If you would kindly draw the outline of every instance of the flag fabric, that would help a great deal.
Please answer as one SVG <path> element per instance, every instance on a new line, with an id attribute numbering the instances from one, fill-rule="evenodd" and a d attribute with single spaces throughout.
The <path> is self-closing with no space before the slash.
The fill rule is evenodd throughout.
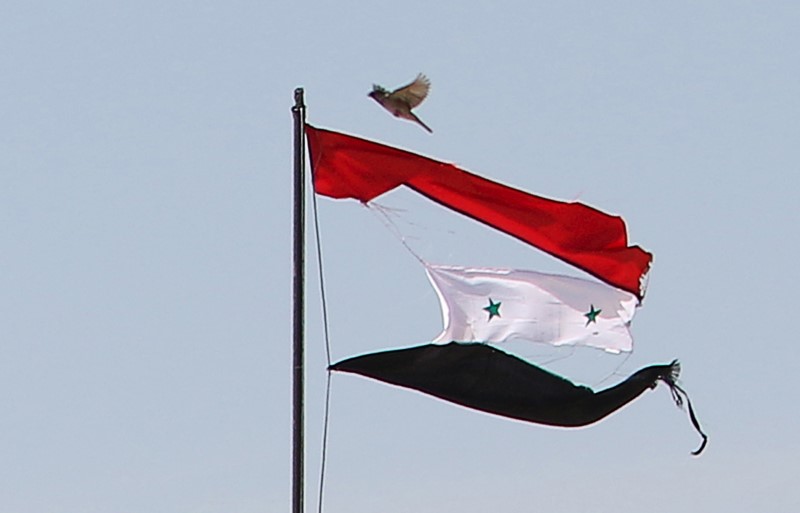
<path id="1" fill-rule="evenodd" d="M 583 270 L 605 282 L 634 294 L 640 299 L 644 296 L 646 276 L 653 256 L 639 247 L 629 245 L 624 221 L 620 217 L 610 215 L 578 202 L 561 202 L 534 195 L 486 179 L 448 164 L 392 147 L 351 136 L 306 125 L 315 192 L 337 199 L 350 198 L 366 203 L 395 188 L 404 185 L 440 204 L 519 239 Z"/>
<path id="2" fill-rule="evenodd" d="M 427 274 L 439 297 L 445 329 L 433 342 L 503 342 L 515 338 L 556 345 L 570 344 L 591 346 L 615 353 L 632 350 L 632 338 L 629 328 L 639 302 L 633 294 L 599 282 L 573 277 L 522 270 L 487 268 L 471 268 L 425 264 Z"/>
<path id="3" fill-rule="evenodd" d="M 595 423 L 620 409 L 662 381 L 667 385 L 677 406 L 682 407 L 686 401 L 691 422 L 701 438 L 701 446 L 691 454 L 698 455 L 705 449 L 708 439 L 700 425 L 687 394 L 677 383 L 680 372 L 680 363 L 675 359 L 669 364 L 653 365 L 640 369 L 619 384 L 597 392 L 588 387 L 574 384 L 567 379 L 486 344 L 452 342 L 445 345 L 428 344 L 414 347 L 383 351 L 352 357 L 331 365 L 330 370 L 360 375 L 398 386 L 419 391 L 459 405 L 512 419 L 560 427 L 578 427 Z"/>
<path id="4" fill-rule="evenodd" d="M 658 380 L 676 380 L 678 368 L 677 363 L 651 366 L 640 370 L 616 386 L 596 393 L 589 387 L 572 384 L 569 380 L 491 346 L 478 343 L 453 343 L 443 345 L 426 345 L 378 352 L 349 358 L 331 366 L 331 370 L 357 374 L 395 385 L 420 391 L 463 406 L 514 419 L 555 426 L 570 427 L 584 426 L 596 422 L 622 407 L 650 388 L 654 388 Z"/>

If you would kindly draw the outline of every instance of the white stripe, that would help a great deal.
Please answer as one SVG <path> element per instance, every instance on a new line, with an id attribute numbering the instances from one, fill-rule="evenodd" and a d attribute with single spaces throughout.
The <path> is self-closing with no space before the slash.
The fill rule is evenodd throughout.
<path id="1" fill-rule="evenodd" d="M 488 268 L 469 268 L 426 264 L 426 272 L 437 293 L 441 304 L 444 326 L 443 332 L 434 340 L 438 343 L 460 341 L 501 342 L 516 338 L 556 345 L 572 344 L 591 346 L 615 353 L 632 350 L 632 339 L 629 329 L 638 301 L 634 295 L 602 283 L 579 278 L 520 270 Z M 490 313 L 484 308 L 489 306 L 490 300 L 500 304 L 498 316 L 490 318 Z M 592 323 L 587 315 L 592 307 L 600 312 Z"/>

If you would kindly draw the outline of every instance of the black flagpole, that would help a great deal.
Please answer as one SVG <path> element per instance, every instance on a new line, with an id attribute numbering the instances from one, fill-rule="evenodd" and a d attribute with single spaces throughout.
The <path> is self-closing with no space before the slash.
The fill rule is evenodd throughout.
<path id="1" fill-rule="evenodd" d="M 304 513 L 304 419 L 303 415 L 304 403 L 304 280 L 305 248 L 305 150 L 304 145 L 305 119 L 304 88 L 297 88 L 294 92 L 295 104 L 292 110 L 294 118 L 294 160 L 293 269 L 293 387 L 292 484 L 292 513 Z"/>

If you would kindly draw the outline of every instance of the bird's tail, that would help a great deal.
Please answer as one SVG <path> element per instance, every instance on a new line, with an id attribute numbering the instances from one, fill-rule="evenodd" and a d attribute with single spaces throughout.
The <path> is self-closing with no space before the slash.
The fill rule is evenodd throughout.
<path id="1" fill-rule="evenodd" d="M 414 121 L 416 122 L 426 130 L 430 133 L 433 133 L 432 129 L 431 129 L 422 121 L 412 112 L 410 112 L 411 116 L 412 116 Z"/>

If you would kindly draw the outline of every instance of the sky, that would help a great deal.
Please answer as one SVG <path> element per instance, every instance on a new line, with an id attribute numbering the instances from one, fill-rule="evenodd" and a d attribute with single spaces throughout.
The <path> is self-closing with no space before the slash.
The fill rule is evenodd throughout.
<path id="1" fill-rule="evenodd" d="M 290 510 L 292 105 L 294 88 L 304 87 L 310 123 L 408 149 L 545 197 L 580 201 L 625 218 L 631 240 L 655 254 L 647 297 L 632 326 L 636 348 L 628 359 L 585 348 L 557 351 L 541 345 L 514 345 L 516 353 L 582 384 L 602 389 L 645 365 L 682 360 L 681 380 L 711 441 L 699 459 L 688 455 L 700 442 L 684 411 L 677 409 L 662 385 L 598 424 L 579 429 L 551 428 L 495 417 L 356 376 L 332 375 L 324 513 L 533 511 L 586 512 L 796 512 L 800 506 L 798 411 L 791 390 L 798 358 L 797 320 L 800 129 L 800 5 L 789 1 L 563 2 L 526 1 L 369 3 L 364 0 L 281 2 L 9 0 L 0 15 L 0 461 L 0 505 L 13 513 L 274 512 Z M 318 210 L 332 359 L 427 342 L 442 330 L 439 306 L 421 267 L 379 216 L 357 202 L 318 198 Z M 376 200 L 416 253 L 433 263 L 521 268 L 583 276 L 565 263 L 399 189 Z M 326 365 L 314 232 L 309 230 L 307 321 L 307 511 L 317 511 Z M 431 95 L 416 111 L 435 133 L 392 117 L 366 96 L 374 82 L 393 89 L 421 72 L 432 79 Z"/>

